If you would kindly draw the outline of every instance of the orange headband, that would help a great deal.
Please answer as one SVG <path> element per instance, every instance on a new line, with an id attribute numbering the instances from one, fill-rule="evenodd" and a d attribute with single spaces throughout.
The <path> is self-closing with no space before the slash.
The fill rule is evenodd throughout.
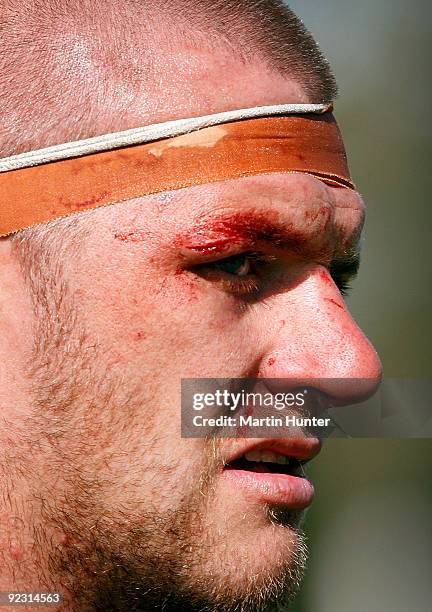
<path id="1" fill-rule="evenodd" d="M 37 224 L 94 208 L 164 191 L 179 189 L 196 185 L 261 174 L 293 172 L 307 173 L 332 186 L 354 188 L 350 178 L 343 142 L 333 115 L 328 112 L 322 115 L 296 115 L 242 120 L 208 127 L 179 136 L 112 150 L 0 173 L 1 212 L 0 225 L 0 236 L 5 236 Z"/>

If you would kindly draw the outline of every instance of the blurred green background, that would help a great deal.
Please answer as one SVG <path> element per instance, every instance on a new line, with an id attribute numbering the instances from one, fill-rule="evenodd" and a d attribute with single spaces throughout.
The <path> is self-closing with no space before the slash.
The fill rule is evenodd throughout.
<path id="1" fill-rule="evenodd" d="M 345 138 L 352 174 L 368 205 L 361 270 L 348 301 L 351 312 L 374 344 L 382 360 L 385 377 L 431 378 L 431 329 L 432 299 L 430 257 L 432 210 L 427 194 L 427 183 L 430 177 L 432 122 L 428 114 L 431 98 L 430 46 L 432 27 L 432 2 L 424 0 L 294 0 L 289 3 L 316 37 L 334 69 L 342 92 L 336 106 L 336 114 Z M 303 590 L 293 608 L 294 612 L 431 612 L 432 605 L 432 440 L 357 440 L 328 440 L 320 457 L 308 470 L 316 486 L 316 500 L 309 512 L 305 528 L 309 538 L 311 561 Z"/>

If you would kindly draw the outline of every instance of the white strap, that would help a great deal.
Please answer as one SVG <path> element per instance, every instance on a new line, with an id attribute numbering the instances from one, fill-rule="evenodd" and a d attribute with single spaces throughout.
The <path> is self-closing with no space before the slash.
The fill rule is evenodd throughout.
<path id="1" fill-rule="evenodd" d="M 257 117 L 285 114 L 322 114 L 332 109 L 331 105 L 313 104 L 285 104 L 241 109 L 198 117 L 170 121 L 103 135 L 83 140 L 61 144 L 0 159 L 0 172 L 4 172 L 51 162 L 148 142 L 184 134 L 196 130 L 228 122 Z"/>

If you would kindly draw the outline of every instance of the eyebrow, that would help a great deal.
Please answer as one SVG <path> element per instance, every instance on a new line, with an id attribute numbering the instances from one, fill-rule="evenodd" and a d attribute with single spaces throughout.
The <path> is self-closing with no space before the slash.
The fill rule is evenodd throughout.
<path id="1" fill-rule="evenodd" d="M 205 218 L 198 221 L 190 232 L 176 237 L 176 245 L 201 254 L 222 254 L 235 244 L 250 243 L 254 244 L 261 241 L 269 242 L 277 248 L 288 250 L 296 254 L 312 257 L 324 257 L 328 259 L 331 254 L 327 243 L 319 248 L 313 244 L 312 233 L 308 236 L 305 231 L 295 227 L 295 223 L 289 221 L 283 222 L 278 219 L 280 215 L 274 211 L 264 211 L 250 210 L 236 212 L 211 218 Z M 357 274 L 360 261 L 360 255 L 357 243 L 332 256 L 330 265 L 337 273 L 351 278 Z M 308 226 L 309 231 L 313 232 L 312 221 Z"/>
<path id="2" fill-rule="evenodd" d="M 292 224 L 278 223 L 273 216 L 271 211 L 265 213 L 256 211 L 242 211 L 214 218 L 202 220 L 194 226 L 189 239 L 184 241 L 184 246 L 193 250 L 205 250 L 212 245 L 216 246 L 231 242 L 241 242 L 247 240 L 251 242 L 268 241 L 280 247 L 294 247 L 305 242 L 305 238 L 300 236 L 300 233 L 293 230 Z"/>

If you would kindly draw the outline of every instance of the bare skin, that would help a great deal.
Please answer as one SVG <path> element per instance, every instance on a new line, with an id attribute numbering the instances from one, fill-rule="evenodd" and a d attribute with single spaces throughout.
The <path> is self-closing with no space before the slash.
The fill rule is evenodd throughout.
<path id="1" fill-rule="evenodd" d="M 67 292 L 61 306 L 53 298 L 36 312 L 9 240 L 0 242 L 0 357 L 1 371 L 0 400 L 5 426 L 1 435 L 2 462 L 9 470 L 1 486 L 9 498 L 2 511 L 0 590 L 61 590 L 66 598 L 62 610 L 157 610 L 165 598 L 167 609 L 235 609 L 271 609 L 279 580 L 289 590 L 300 576 L 302 544 L 296 528 L 300 513 L 294 513 L 284 525 L 270 520 L 264 504 L 235 488 L 223 475 L 223 462 L 239 441 L 223 441 L 214 449 L 202 441 L 179 438 L 179 382 L 182 377 L 234 377 L 359 378 L 368 380 L 368 385 L 318 388 L 342 404 L 370 393 L 378 384 L 381 370 L 377 355 L 350 315 L 328 270 L 331 262 L 357 243 L 365 211 L 360 196 L 348 190 L 329 187 L 311 176 L 274 174 L 197 187 L 116 205 L 79 215 L 85 230 L 77 251 L 60 262 Z M 188 50 L 180 63 L 177 57 L 167 60 L 163 96 L 139 92 L 117 123 L 113 115 L 102 118 L 97 130 L 120 130 L 142 123 L 264 104 L 306 102 L 301 85 L 280 77 L 258 62 L 253 66 Z M 253 273 L 251 291 L 234 275 L 215 269 L 214 261 L 253 251 L 272 255 L 272 262 Z M 288 238 L 285 245 L 271 239 L 253 239 L 239 230 L 253 219 L 254 227 L 270 223 Z M 294 253 L 288 245 L 290 234 L 302 248 Z M 216 254 L 201 247 L 216 243 L 222 246 Z M 170 587 L 181 595 L 174 608 Z M 51 329 L 45 336 L 36 317 Z M 169 77 L 175 64 L 175 79 Z"/>

